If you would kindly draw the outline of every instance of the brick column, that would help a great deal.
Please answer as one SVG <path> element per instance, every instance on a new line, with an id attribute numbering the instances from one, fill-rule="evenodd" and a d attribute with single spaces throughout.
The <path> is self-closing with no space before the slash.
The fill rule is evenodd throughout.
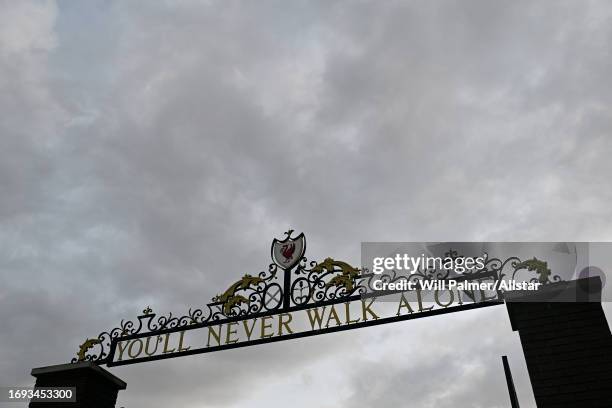
<path id="1" fill-rule="evenodd" d="M 612 407 L 612 336 L 601 305 L 601 281 L 598 276 L 575 281 L 555 283 L 548 285 L 536 293 L 520 292 L 506 293 L 507 306 L 513 331 L 518 331 L 526 360 L 529 374 L 538 408 Z M 546 302 L 547 299 L 566 300 L 566 302 Z M 569 302 L 572 299 L 584 300 L 580 302 Z"/>
<path id="2" fill-rule="evenodd" d="M 126 383 L 106 370 L 90 362 L 81 362 L 73 364 L 67 364 L 37 368 L 33 369 L 31 373 L 36 379 L 35 387 L 76 387 L 76 402 L 31 402 L 28 407 L 61 408 L 114 408 L 119 390 L 126 390 Z"/>

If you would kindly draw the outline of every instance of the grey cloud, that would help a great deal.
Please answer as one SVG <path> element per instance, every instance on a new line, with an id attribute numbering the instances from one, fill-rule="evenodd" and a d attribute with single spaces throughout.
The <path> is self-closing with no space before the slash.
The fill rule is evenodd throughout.
<path id="1" fill-rule="evenodd" d="M 605 2 L 445 2 L 430 3 L 280 2 L 77 3 L 2 3 L 0 46 L 0 188 L 0 272 L 7 283 L 0 291 L 3 325 L 0 383 L 30 383 L 29 367 L 69 360 L 80 342 L 151 305 L 156 312 L 180 313 L 205 303 L 243 273 L 267 269 L 270 240 L 290 227 L 307 233 L 309 258 L 335 257 L 358 263 L 360 241 L 411 240 L 608 240 L 610 124 L 608 80 L 611 7 Z M 121 401 L 126 406 L 229 406 L 262 401 L 256 391 L 276 382 L 296 391 L 304 384 L 303 405 L 322 399 L 330 407 L 371 401 L 361 393 L 362 360 L 354 359 L 385 332 L 414 340 L 413 350 L 426 350 L 432 339 L 412 336 L 410 324 L 215 354 L 116 370 L 130 384 Z M 460 406 L 489 406 L 502 391 L 498 367 L 489 362 L 508 349 L 517 350 L 516 336 L 503 324 L 492 326 L 478 364 L 493 375 L 461 371 L 461 360 L 451 364 L 446 380 L 459 377 L 488 391 L 475 397 L 476 387 L 449 396 Z M 419 381 L 416 371 L 435 373 L 442 361 L 423 357 L 416 368 L 398 362 L 391 371 L 381 370 L 380 387 L 395 386 L 394 377 Z M 425 322 L 430 331 L 457 322 L 447 333 L 458 346 L 474 352 L 474 338 L 464 336 L 473 321 L 452 316 Z M 421 382 L 422 405 L 433 399 L 436 390 Z M 349 375 L 340 380 L 335 364 L 348 361 Z M 286 404 L 293 395 L 277 391 L 273 404 Z M 521 366 L 516 375 L 526 389 L 526 368 Z M 250 386 L 251 392 L 233 393 L 240 384 Z M 335 384 L 344 391 L 338 394 L 324 384 Z M 346 342 L 355 342 L 352 354 L 346 351 Z M 528 392 L 522 405 L 534 404 Z M 391 355 L 376 364 L 385 368 Z M 503 309 L 491 319 L 505 319 Z M 163 385 L 172 382 L 172 395 Z M 288 373 L 287 360 L 296 367 Z"/>

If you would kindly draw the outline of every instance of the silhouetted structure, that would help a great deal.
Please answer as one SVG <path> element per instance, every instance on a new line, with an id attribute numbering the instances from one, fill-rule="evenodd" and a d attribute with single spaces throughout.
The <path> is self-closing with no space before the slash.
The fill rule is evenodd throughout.
<path id="1" fill-rule="evenodd" d="M 505 298 L 513 301 L 506 303 L 513 329 L 519 333 L 536 402 L 539 408 L 557 408 L 612 407 L 612 337 L 601 304 L 601 281 L 599 276 L 580 280 L 552 284 L 535 293 L 530 294 L 516 293 L 507 293 Z M 548 298 L 565 298 L 569 299 L 577 297 L 586 302 L 544 302 Z M 522 299 L 526 302 L 516 302 Z"/>
<path id="2" fill-rule="evenodd" d="M 126 383 L 106 370 L 90 362 L 79 362 L 79 363 L 59 365 L 33 369 L 32 374 L 36 379 L 36 387 L 76 387 L 76 402 L 31 402 L 28 407 L 61 408 L 114 408 L 119 390 L 126 390 Z"/>
<path id="3" fill-rule="evenodd" d="M 612 337 L 601 304 L 601 280 L 597 277 L 573 281 L 548 284 L 537 292 L 506 292 L 504 296 L 513 330 L 519 333 L 536 401 L 539 408 L 612 407 Z M 36 379 L 36 387 L 76 387 L 77 402 L 53 403 L 30 403 L 29 407 L 61 408 L 114 408 L 119 390 L 126 389 L 126 383 L 94 363 L 88 361 L 33 369 L 32 374 Z M 565 302 L 554 302 L 550 300 L 565 300 Z"/>

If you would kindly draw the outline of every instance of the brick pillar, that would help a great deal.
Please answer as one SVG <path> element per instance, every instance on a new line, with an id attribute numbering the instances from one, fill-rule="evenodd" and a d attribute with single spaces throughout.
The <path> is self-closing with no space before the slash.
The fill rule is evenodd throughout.
<path id="1" fill-rule="evenodd" d="M 126 383 L 106 370 L 90 362 L 81 362 L 73 364 L 67 364 L 37 368 L 33 369 L 31 373 L 36 379 L 35 387 L 76 387 L 76 402 L 31 402 L 28 407 L 61 408 L 114 408 L 119 390 L 126 390 Z"/>
<path id="2" fill-rule="evenodd" d="M 601 304 L 601 281 L 598 276 L 574 281 L 550 284 L 535 293 L 521 292 L 511 292 L 506 294 L 507 306 L 513 331 L 518 331 L 526 360 L 528 370 L 538 408 L 585 407 L 612 407 L 612 337 Z M 563 299 L 567 302 L 546 302 L 547 299 Z M 571 299 L 584 300 L 581 302 L 570 302 Z"/>

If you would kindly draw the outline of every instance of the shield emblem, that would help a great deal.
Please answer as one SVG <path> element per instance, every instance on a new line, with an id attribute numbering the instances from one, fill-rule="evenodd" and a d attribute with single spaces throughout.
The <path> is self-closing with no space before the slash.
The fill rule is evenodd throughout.
<path id="1" fill-rule="evenodd" d="M 272 243 L 271 254 L 273 262 L 284 270 L 290 269 L 298 263 L 304 255 L 306 247 L 306 241 L 303 233 L 294 238 L 290 237 L 293 230 L 290 230 L 284 234 L 288 237 L 281 241 L 274 239 Z"/>

